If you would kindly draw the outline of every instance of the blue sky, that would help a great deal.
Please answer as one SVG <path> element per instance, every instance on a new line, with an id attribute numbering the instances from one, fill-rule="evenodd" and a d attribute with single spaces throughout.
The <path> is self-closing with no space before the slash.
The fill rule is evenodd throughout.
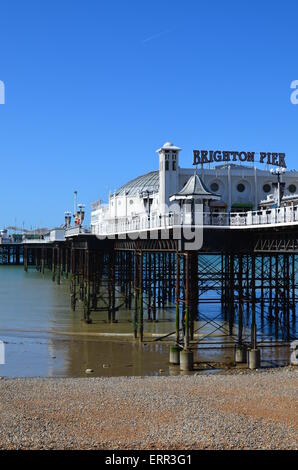
<path id="1" fill-rule="evenodd" d="M 65 210 L 73 208 L 73 190 L 78 189 L 79 200 L 87 205 L 98 198 L 107 199 L 108 193 L 135 176 L 157 168 L 156 149 L 169 139 L 182 148 L 180 166 L 191 166 L 193 148 L 286 152 L 289 167 L 298 167 L 298 107 L 290 103 L 290 83 L 298 78 L 297 46 L 298 42 L 298 4 L 296 0 L 266 1 L 132 0 L 18 0 L 0 0 L 0 78 L 6 85 L 6 104 L 0 105 L 1 209 L 0 225 L 50 226 L 62 223 Z"/>

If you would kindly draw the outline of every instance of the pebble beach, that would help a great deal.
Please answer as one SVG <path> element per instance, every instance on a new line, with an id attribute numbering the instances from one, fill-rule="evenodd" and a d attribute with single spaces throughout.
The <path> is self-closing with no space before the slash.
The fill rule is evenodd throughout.
<path id="1" fill-rule="evenodd" d="M 256 371 L 225 371 L 215 374 L 200 374 L 189 376 L 167 377 L 134 377 L 45 379 L 41 378 L 11 379 L 1 378 L 0 383 L 0 449 L 184 449 L 298 449 L 298 368 L 288 367 L 280 369 L 268 369 Z"/>

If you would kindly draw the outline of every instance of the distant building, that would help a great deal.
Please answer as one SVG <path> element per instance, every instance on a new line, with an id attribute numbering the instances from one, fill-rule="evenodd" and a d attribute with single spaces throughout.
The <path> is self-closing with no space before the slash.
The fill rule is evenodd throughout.
<path id="1" fill-rule="evenodd" d="M 6 229 L 2 229 L 1 231 L 0 229 L 0 244 L 6 244 L 11 243 L 11 238 L 8 234 L 8 231 Z"/>
<path id="2" fill-rule="evenodd" d="M 275 175 L 271 174 L 269 168 L 262 169 L 252 166 L 230 163 L 221 164 L 213 167 L 199 167 L 197 171 L 198 179 L 194 180 L 194 168 L 181 168 L 179 164 L 179 156 L 181 149 L 168 141 L 157 151 L 159 158 L 159 169 L 138 177 L 121 186 L 118 190 L 110 194 L 108 204 L 102 204 L 99 200 L 91 206 L 91 229 L 93 233 L 100 233 L 99 227 L 106 223 L 111 223 L 121 220 L 137 218 L 145 213 L 150 217 L 156 217 L 164 215 L 172 201 L 179 199 L 178 194 L 185 194 L 192 183 L 190 179 L 205 193 L 204 200 L 208 199 L 204 209 L 213 212 L 245 212 L 251 210 L 258 210 L 261 206 L 274 205 L 275 201 L 274 191 Z M 285 183 L 283 201 L 289 205 L 293 203 L 298 204 L 298 171 L 286 171 L 281 180 Z"/>

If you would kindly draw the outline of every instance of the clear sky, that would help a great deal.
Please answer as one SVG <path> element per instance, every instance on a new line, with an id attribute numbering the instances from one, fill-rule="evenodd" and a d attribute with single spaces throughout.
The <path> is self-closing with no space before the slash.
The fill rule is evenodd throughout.
<path id="1" fill-rule="evenodd" d="M 63 222 L 64 211 L 73 207 L 73 190 L 78 189 L 79 201 L 88 205 L 97 198 L 107 199 L 108 193 L 135 176 L 157 168 L 156 149 L 169 139 L 182 148 L 180 166 L 191 166 L 193 148 L 213 149 L 286 152 L 289 167 L 298 167 L 298 107 L 290 103 L 290 83 L 298 78 L 298 0 L 269 1 L 224 0 L 0 0 L 0 79 L 6 86 L 6 104 L 0 106 L 1 205 L 0 226 L 25 223 L 26 227 L 58 225 Z"/>

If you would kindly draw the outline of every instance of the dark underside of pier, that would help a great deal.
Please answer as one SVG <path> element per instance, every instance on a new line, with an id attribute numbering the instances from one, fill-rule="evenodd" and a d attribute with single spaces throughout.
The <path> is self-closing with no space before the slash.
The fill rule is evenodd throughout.
<path id="1" fill-rule="evenodd" d="M 292 334 L 295 330 L 297 285 L 297 257 L 298 250 L 297 227 L 290 227 L 275 229 L 271 227 L 260 229 L 212 229 L 203 231 L 203 246 L 196 250 L 191 246 L 189 235 L 177 239 L 171 230 L 166 234 L 157 231 L 144 233 L 141 238 L 132 233 L 129 238 L 100 239 L 91 235 L 81 235 L 68 238 L 63 242 L 44 243 L 32 242 L 18 246 L 0 246 L 0 263 L 5 264 L 24 264 L 25 272 L 32 268 L 44 273 L 46 269 L 52 272 L 52 280 L 60 284 L 62 277 L 69 280 L 71 309 L 75 311 L 80 301 L 85 322 L 90 323 L 95 312 L 105 315 L 108 322 L 117 322 L 117 317 L 121 309 L 131 310 L 134 337 L 140 341 L 144 340 L 144 322 L 158 322 L 158 309 L 174 308 L 176 321 L 175 338 L 176 346 L 189 350 L 193 347 L 196 332 L 194 326 L 199 317 L 199 305 L 206 303 L 219 304 L 225 320 L 229 327 L 228 334 L 239 351 L 248 347 L 252 350 L 258 350 L 258 323 L 268 321 L 273 325 L 272 336 L 275 340 L 289 342 L 293 339 Z M 250 330 L 249 340 L 243 336 L 244 319 Z M 217 326 L 213 319 L 210 323 L 216 330 Z M 237 334 L 233 333 L 237 324 Z"/>

